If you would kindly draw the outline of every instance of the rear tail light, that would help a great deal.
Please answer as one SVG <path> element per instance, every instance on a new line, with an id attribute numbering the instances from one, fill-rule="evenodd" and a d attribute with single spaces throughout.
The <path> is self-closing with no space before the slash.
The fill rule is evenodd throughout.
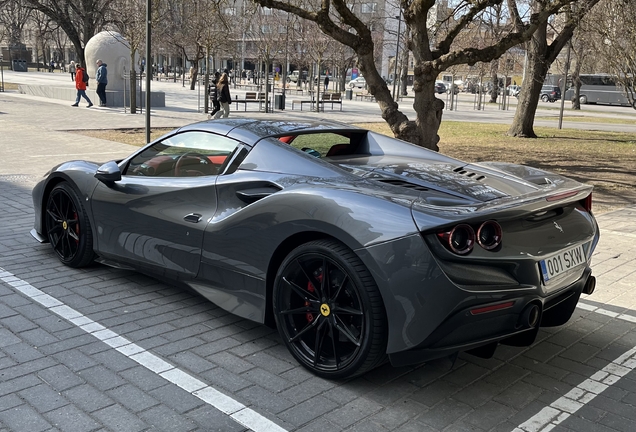
<path id="1" fill-rule="evenodd" d="M 479 225 L 476 234 L 474 228 L 467 224 L 460 224 L 446 231 L 437 233 L 437 237 L 445 248 L 458 255 L 468 255 L 473 249 L 476 242 L 484 249 L 488 251 L 493 251 L 498 249 L 502 243 L 502 229 L 499 223 L 493 220 L 489 220 Z"/>
<path id="2" fill-rule="evenodd" d="M 471 252 L 474 246 L 476 236 L 472 226 L 465 224 L 461 224 L 454 227 L 449 231 L 438 233 L 438 237 L 444 246 L 455 254 L 461 255 L 465 255 Z"/>
<path id="3" fill-rule="evenodd" d="M 590 193 L 587 197 L 580 201 L 580 203 L 587 212 L 591 213 L 592 209 L 592 193 Z"/>
<path id="4" fill-rule="evenodd" d="M 479 245 L 486 250 L 493 250 L 497 248 L 501 245 L 502 239 L 502 230 L 500 225 L 495 221 L 485 221 L 479 228 L 477 232 L 477 240 Z"/>

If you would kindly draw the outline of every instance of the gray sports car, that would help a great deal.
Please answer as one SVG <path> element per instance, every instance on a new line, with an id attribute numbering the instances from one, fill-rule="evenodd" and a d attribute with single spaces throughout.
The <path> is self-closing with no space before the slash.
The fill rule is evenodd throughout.
<path id="1" fill-rule="evenodd" d="M 589 263 L 600 234 L 591 211 L 592 187 L 540 169 L 495 162 L 469 164 L 374 132 L 337 123 L 225 119 L 184 126 L 143 147 L 124 160 L 99 164 L 83 161 L 66 162 L 50 171 L 34 190 L 35 219 L 34 238 L 51 244 L 57 257 L 69 267 L 83 267 L 94 261 L 113 266 L 134 269 L 193 289 L 222 308 L 244 318 L 277 326 L 280 336 L 298 362 L 316 374 L 328 378 L 345 378 L 363 373 L 389 359 L 393 365 L 408 365 L 464 351 L 483 357 L 491 356 L 499 343 L 521 346 L 532 345 L 540 326 L 562 325 L 571 317 L 581 293 L 591 294 L 596 284 Z"/>

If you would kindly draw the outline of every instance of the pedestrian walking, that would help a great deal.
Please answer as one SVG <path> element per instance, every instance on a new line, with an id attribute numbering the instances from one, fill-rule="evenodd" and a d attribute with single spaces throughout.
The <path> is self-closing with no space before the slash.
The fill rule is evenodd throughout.
<path id="1" fill-rule="evenodd" d="M 97 88 L 96 92 L 100 100 L 99 106 L 104 108 L 107 104 L 106 93 L 106 87 L 108 82 L 107 77 L 107 64 L 103 63 L 101 59 L 98 59 L 96 63 L 98 67 L 96 74 Z"/>
<path id="2" fill-rule="evenodd" d="M 93 104 L 90 99 L 86 94 L 86 89 L 88 85 L 88 75 L 85 69 L 81 65 L 80 63 L 76 63 L 76 70 L 75 83 L 77 91 L 76 102 L 71 106 L 78 107 L 79 103 L 82 96 L 88 103 L 87 107 L 90 108 Z"/>
<path id="3" fill-rule="evenodd" d="M 324 81 L 324 90 L 326 91 L 328 90 L 329 82 L 329 77 L 330 76 L 326 75 Z"/>
<path id="4" fill-rule="evenodd" d="M 218 91 L 217 84 L 220 77 L 220 73 L 216 72 L 212 81 L 209 88 L 209 96 L 213 106 L 213 109 L 210 113 L 209 118 L 213 118 L 214 116 L 221 108 L 218 98 Z"/>
<path id="5" fill-rule="evenodd" d="M 222 109 L 216 113 L 214 117 L 216 119 L 221 117 L 222 114 L 225 119 L 229 116 L 230 111 L 230 107 L 231 97 L 229 89 L 228 76 L 226 73 L 223 73 L 219 79 L 217 84 L 218 100 Z"/>
<path id="6" fill-rule="evenodd" d="M 71 76 L 71 80 L 74 81 L 75 81 L 76 71 L 76 66 L 74 61 L 71 61 L 69 67 L 69 71 Z"/>

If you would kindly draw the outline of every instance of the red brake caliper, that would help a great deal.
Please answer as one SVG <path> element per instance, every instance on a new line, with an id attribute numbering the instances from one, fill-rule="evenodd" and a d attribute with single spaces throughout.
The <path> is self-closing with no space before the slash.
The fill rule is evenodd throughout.
<path id="1" fill-rule="evenodd" d="M 314 274 L 319 282 L 322 282 L 322 268 L 319 268 Z M 309 281 L 307 286 L 307 290 L 311 293 L 315 293 L 315 289 L 311 281 Z M 313 322 L 314 318 L 313 314 L 309 312 L 306 313 L 306 318 L 308 322 Z M 310 302 L 306 300 L 305 305 L 306 307 L 310 306 Z"/>
<path id="2" fill-rule="evenodd" d="M 80 222 L 76 223 L 75 231 L 77 235 L 78 239 L 74 241 L 76 241 L 76 243 L 79 243 L 79 238 L 80 230 L 79 223 Z M 75 211 L 74 214 L 74 219 L 78 221 L 78 215 Z"/>

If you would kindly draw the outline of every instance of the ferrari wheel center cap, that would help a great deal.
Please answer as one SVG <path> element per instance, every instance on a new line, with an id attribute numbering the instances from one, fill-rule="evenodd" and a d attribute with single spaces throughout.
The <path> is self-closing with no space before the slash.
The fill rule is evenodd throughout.
<path id="1" fill-rule="evenodd" d="M 62 226 L 65 231 L 68 227 L 68 225 L 66 221 L 63 221 Z"/>
<path id="2" fill-rule="evenodd" d="M 329 316 L 330 312 L 330 307 L 325 303 L 323 303 L 320 307 L 320 311 L 322 315 L 326 317 Z"/>

